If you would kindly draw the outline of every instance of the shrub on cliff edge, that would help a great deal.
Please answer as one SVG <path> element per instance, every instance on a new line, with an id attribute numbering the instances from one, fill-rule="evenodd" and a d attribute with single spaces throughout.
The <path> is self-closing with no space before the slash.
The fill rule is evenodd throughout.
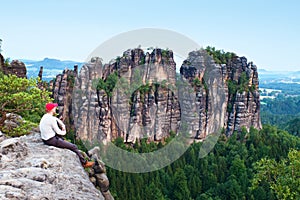
<path id="1" fill-rule="evenodd" d="M 26 134 L 33 124 L 31 123 L 38 123 L 40 119 L 44 112 L 44 107 L 45 103 L 51 101 L 49 92 L 45 90 L 40 90 L 37 86 L 37 80 L 35 79 L 18 78 L 17 76 L 13 75 L 5 75 L 1 74 L 0 77 L 0 131 L 6 132 L 9 136 L 10 132 L 13 136 L 17 135 L 17 136 Z M 6 119 L 6 115 L 9 113 L 15 113 L 21 115 L 25 119 L 26 123 L 20 123 L 21 127 L 18 127 L 18 130 L 7 132 L 5 131 L 4 127 L 4 123 Z M 28 126 L 29 123 L 31 126 Z"/>

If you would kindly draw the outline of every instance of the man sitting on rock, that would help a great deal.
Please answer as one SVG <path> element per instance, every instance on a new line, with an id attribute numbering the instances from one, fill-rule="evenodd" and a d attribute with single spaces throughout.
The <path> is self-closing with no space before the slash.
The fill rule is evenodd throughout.
<path id="1" fill-rule="evenodd" d="M 44 143 L 48 145 L 57 147 L 61 148 L 65 148 L 70 150 L 76 153 L 79 157 L 80 161 L 85 168 L 91 167 L 95 164 L 92 162 L 86 161 L 84 157 L 78 149 L 76 145 L 66 141 L 62 139 L 59 135 L 63 136 L 64 135 L 66 134 L 65 126 L 62 121 L 55 117 L 54 116 L 56 113 L 56 107 L 59 105 L 55 103 L 49 103 L 45 105 L 46 109 L 46 112 L 40 121 L 39 128 L 40 126 L 41 137 Z M 58 123 L 63 128 L 61 129 L 59 128 Z"/>

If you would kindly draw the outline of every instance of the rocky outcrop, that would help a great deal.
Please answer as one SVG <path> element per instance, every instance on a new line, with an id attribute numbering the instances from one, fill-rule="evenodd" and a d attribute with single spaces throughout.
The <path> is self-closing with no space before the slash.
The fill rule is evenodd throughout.
<path id="1" fill-rule="evenodd" d="M 247 86 L 245 90 L 237 91 L 233 93 L 228 92 L 228 106 L 228 117 L 226 133 L 227 135 L 231 135 L 235 131 L 239 131 L 243 127 L 247 128 L 248 132 L 251 126 L 258 129 L 262 128 L 260 117 L 260 96 L 258 87 L 259 83 L 258 76 L 257 67 L 251 62 L 248 63 L 246 57 L 241 57 L 236 59 L 228 65 L 223 67 L 223 71 L 227 71 L 227 76 L 224 77 L 228 80 L 236 81 L 241 85 L 241 80 L 243 73 L 247 78 Z"/>
<path id="2" fill-rule="evenodd" d="M 24 119 L 19 115 L 12 113 L 8 113 L 5 115 L 5 119 L 3 125 L 2 131 L 9 132 L 18 127 L 24 122 Z M 0 119 L 1 121 L 1 117 Z"/>
<path id="3" fill-rule="evenodd" d="M 82 167 L 76 154 L 71 151 L 49 146 L 43 144 L 38 133 L 23 137 L 6 139 L 0 143 L 0 173 L 0 199 L 4 200 L 9 199 L 78 199 L 104 199 L 104 198 L 100 191 L 96 189 L 90 180 L 88 175 Z M 110 193 L 107 189 L 107 180 L 103 181 L 105 177 L 96 181 L 106 187 L 103 187 L 106 193 Z"/>
<path id="4" fill-rule="evenodd" d="M 72 98 L 73 104 L 72 109 L 74 117 L 74 123 L 76 127 L 77 134 L 80 138 L 85 140 L 90 139 L 94 137 L 98 137 L 100 129 L 99 126 L 99 116 L 100 110 L 95 82 L 96 79 L 102 78 L 102 64 L 100 58 L 93 58 L 90 63 L 87 64 L 82 67 L 78 76 L 75 82 L 75 87 L 73 93 L 73 100 Z"/>
<path id="5" fill-rule="evenodd" d="M 9 74 L 13 74 L 17 76 L 18 77 L 23 78 L 27 78 L 27 71 L 26 67 L 24 63 L 18 60 L 13 60 L 10 64 L 9 66 L 3 65 L 3 73 L 7 75 Z"/>
<path id="6" fill-rule="evenodd" d="M 92 140 L 96 139 L 103 142 L 112 140 L 119 136 L 123 137 L 125 142 L 135 142 L 136 139 L 146 137 L 152 140 L 161 140 L 169 135 L 169 131 L 177 131 L 180 115 L 180 110 L 178 102 L 174 93 L 166 87 L 162 87 L 163 81 L 170 85 L 175 85 L 176 69 L 172 51 L 157 49 L 150 53 L 145 53 L 140 49 L 135 49 L 124 52 L 123 56 L 118 58 L 110 64 L 104 65 L 103 70 L 101 63 L 93 59 L 92 62 L 82 67 L 75 85 L 74 95 L 74 113 L 75 125 L 77 125 L 77 134 L 81 139 L 88 140 Z M 106 80 L 114 73 L 123 79 L 123 85 L 116 85 L 120 90 L 114 89 L 110 97 L 109 91 L 95 87 L 99 78 Z M 147 85 L 145 89 L 143 85 Z M 92 79 L 94 81 L 94 88 Z"/>
<path id="7" fill-rule="evenodd" d="M 176 75 L 176 65 L 173 59 L 173 52 L 169 50 L 155 49 L 151 52 L 145 52 L 141 49 L 126 50 L 123 55 L 103 66 L 100 58 L 94 58 L 88 63 L 84 65 L 75 80 L 72 99 L 72 108 L 70 104 L 71 100 L 66 101 L 66 96 L 70 97 L 71 90 L 66 85 L 67 73 L 58 76 L 53 87 L 53 96 L 63 109 L 68 111 L 63 117 L 74 119 L 74 123 L 70 122 L 76 126 L 76 135 L 83 140 L 107 142 L 119 137 L 123 137 L 125 142 L 133 143 L 138 139 L 145 137 L 152 141 L 160 141 L 169 135 L 170 131 L 177 131 L 183 117 L 191 128 L 190 137 L 203 140 L 208 134 L 219 133 L 224 127 L 229 137 L 234 131 L 239 131 L 244 125 L 248 130 L 251 126 L 261 129 L 260 115 L 260 103 L 258 89 L 258 79 L 257 68 L 252 62 L 248 63 L 245 57 L 234 57 L 225 64 L 216 64 L 213 58 L 203 50 L 191 52 L 180 68 L 181 77 L 189 82 L 194 92 L 194 97 L 189 96 L 186 91 L 181 91 L 181 94 L 177 94 L 173 87 L 179 79 Z M 117 76 L 118 81 L 113 91 L 113 77 Z M 190 98 L 196 99 L 193 103 Z M 177 98 L 181 95 L 181 100 Z"/>
<path id="8" fill-rule="evenodd" d="M 93 168 L 88 169 L 88 172 L 90 180 L 94 185 L 96 187 L 100 190 L 105 199 L 106 200 L 114 200 L 114 199 L 109 190 L 109 180 L 106 174 L 106 169 L 105 165 L 100 158 L 100 149 L 99 147 L 95 147 L 89 151 L 88 152 L 88 156 L 94 160 L 95 162 L 95 166 L 94 164 Z"/>
<path id="9" fill-rule="evenodd" d="M 62 74 L 58 74 L 54 80 L 50 81 L 50 85 L 49 90 L 52 91 L 52 96 L 59 106 L 58 107 L 59 112 L 60 116 L 66 125 L 68 130 L 74 129 L 73 127 L 74 121 L 73 123 L 72 106 L 72 95 L 75 82 L 77 75 L 78 65 L 74 66 L 74 70 L 66 69 L 64 70 Z M 42 77 L 42 72 L 43 68 L 41 67 L 40 71 L 39 76 Z"/>
<path id="10" fill-rule="evenodd" d="M 248 63 L 246 57 L 236 57 L 226 64 L 216 64 L 212 58 L 203 50 L 199 50 L 190 53 L 188 58 L 181 67 L 180 73 L 194 85 L 197 95 L 197 99 L 199 111 L 199 119 L 197 116 L 190 121 L 199 121 L 199 128 L 195 137 L 200 139 L 205 138 L 207 134 L 218 132 L 224 127 L 226 131 L 226 135 L 230 136 L 235 131 L 240 131 L 243 126 L 248 129 L 252 126 L 257 129 L 261 129 L 260 112 L 260 104 L 258 88 L 258 80 L 257 67 L 252 62 Z M 244 80 L 240 78 L 244 76 Z"/>
<path id="11" fill-rule="evenodd" d="M 201 50 L 202 51 L 196 51 L 189 53 L 188 58 L 184 62 L 180 69 L 180 72 L 183 77 L 187 79 L 194 88 L 196 95 L 196 104 L 194 110 L 197 114 L 190 118 L 189 123 L 194 124 L 194 128 L 192 137 L 199 139 L 205 138 L 208 134 L 217 133 L 221 128 L 225 126 L 226 122 L 225 123 L 227 101 L 226 96 L 226 83 L 221 74 L 220 66 L 216 65 L 213 60 L 206 52 Z"/>
<path id="12" fill-rule="evenodd" d="M 38 74 L 39 79 L 42 80 L 43 70 L 43 66 L 41 66 Z"/>

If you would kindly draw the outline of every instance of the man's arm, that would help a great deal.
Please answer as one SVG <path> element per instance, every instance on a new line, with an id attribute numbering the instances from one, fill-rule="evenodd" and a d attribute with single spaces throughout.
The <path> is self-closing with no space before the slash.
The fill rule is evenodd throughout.
<path id="1" fill-rule="evenodd" d="M 56 118 L 58 124 L 60 125 L 61 129 L 61 130 L 66 131 L 66 129 L 64 123 L 58 118 Z"/>
<path id="2" fill-rule="evenodd" d="M 63 129 L 61 130 L 58 126 L 57 121 L 58 123 L 57 118 L 53 117 L 52 120 L 54 121 L 50 124 L 52 124 L 52 128 L 55 132 L 56 134 L 61 135 L 65 135 L 66 133 L 65 126 L 61 121 L 60 119 L 60 121 L 62 124 Z"/>

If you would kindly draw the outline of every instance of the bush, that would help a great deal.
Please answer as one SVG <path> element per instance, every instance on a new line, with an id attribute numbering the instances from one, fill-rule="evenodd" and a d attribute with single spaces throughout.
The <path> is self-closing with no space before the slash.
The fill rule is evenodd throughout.
<path id="1" fill-rule="evenodd" d="M 15 129 L 16 133 L 13 133 L 13 135 L 26 134 L 25 130 L 20 130 L 27 126 L 26 131 L 31 123 L 38 123 L 41 117 L 44 113 L 44 107 L 46 103 L 51 101 L 50 92 L 37 88 L 37 80 L 35 79 L 18 78 L 17 76 L 13 75 L 1 75 L 0 78 L 0 118 L 0 131 L 2 131 L 6 117 L 6 113 L 15 113 L 20 115 L 28 122 L 24 123 L 20 129 Z"/>
<path id="2" fill-rule="evenodd" d="M 233 60 L 235 56 L 236 58 L 236 54 L 231 52 L 224 52 L 224 50 L 216 50 L 215 47 L 213 47 L 207 46 L 205 50 L 206 50 L 207 53 L 213 57 L 214 61 L 218 64 L 227 64 L 232 61 L 232 58 Z"/>
<path id="3" fill-rule="evenodd" d="M 38 125 L 35 123 L 33 123 L 29 121 L 20 121 L 18 127 L 12 128 L 6 126 L 1 130 L 7 135 L 11 137 L 18 137 L 20 136 L 29 134 L 33 127 L 35 127 Z"/>
<path id="4" fill-rule="evenodd" d="M 113 96 L 112 95 L 113 90 L 118 80 L 118 76 L 117 72 L 113 72 L 115 73 L 111 73 L 106 79 L 107 80 L 104 80 L 100 78 L 98 81 L 97 86 L 96 85 L 97 90 L 104 90 L 109 97 Z"/>
<path id="5" fill-rule="evenodd" d="M 194 81 L 193 79 L 193 85 L 197 87 L 201 87 L 202 84 L 199 78 L 198 77 L 195 77 Z"/>

